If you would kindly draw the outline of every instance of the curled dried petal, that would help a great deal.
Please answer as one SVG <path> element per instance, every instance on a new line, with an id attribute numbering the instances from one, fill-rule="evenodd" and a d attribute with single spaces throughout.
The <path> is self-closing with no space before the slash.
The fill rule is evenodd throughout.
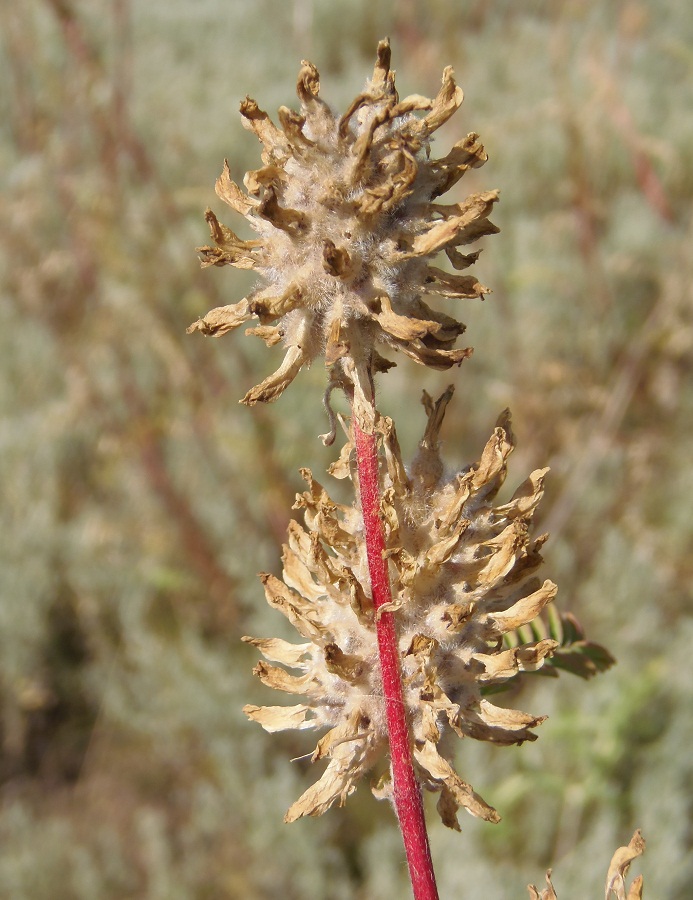
<path id="1" fill-rule="evenodd" d="M 307 360 L 306 354 L 300 346 L 292 346 L 288 348 L 283 363 L 276 372 L 266 378 L 258 385 L 252 388 L 241 401 L 244 404 L 251 406 L 259 402 L 268 402 L 276 400 L 294 379 Z"/>
<path id="2" fill-rule="evenodd" d="M 307 654 L 311 647 L 311 643 L 296 645 L 278 638 L 261 639 L 244 636 L 241 640 L 258 648 L 264 657 L 270 661 L 279 662 L 294 668 L 302 667 Z"/>
<path id="3" fill-rule="evenodd" d="M 432 111 L 422 121 L 422 130 L 426 136 L 436 130 L 450 118 L 463 102 L 464 94 L 461 88 L 456 85 L 454 78 L 454 69 L 449 66 L 444 69 L 441 88 L 433 103 Z"/>
<path id="4" fill-rule="evenodd" d="M 546 873 L 546 881 L 547 887 L 541 891 L 533 885 L 528 885 L 530 900 L 557 900 L 557 896 L 551 880 L 551 868 Z"/>
<path id="5" fill-rule="evenodd" d="M 387 295 L 383 294 L 377 299 L 377 306 L 373 313 L 373 317 L 377 320 L 385 332 L 397 339 L 403 341 L 412 341 L 440 330 L 440 324 L 436 322 L 421 320 L 398 314 L 394 312 L 390 299 Z"/>
<path id="6" fill-rule="evenodd" d="M 632 862 L 644 853 L 646 845 L 641 832 L 638 828 L 634 833 L 628 845 L 618 849 L 612 858 L 607 875 L 605 889 L 605 900 L 609 900 L 612 896 L 619 900 L 635 900 L 642 895 L 642 878 L 635 879 L 630 889 L 626 895 L 625 877 Z"/>
<path id="7" fill-rule="evenodd" d="M 528 596 L 521 599 L 508 610 L 489 614 L 486 621 L 487 631 L 489 638 L 498 637 L 535 619 L 546 605 L 553 600 L 557 592 L 557 587 L 553 582 L 546 580 L 541 587 Z"/>
<path id="8" fill-rule="evenodd" d="M 250 319 L 252 315 L 248 298 L 246 298 L 233 305 L 216 308 L 210 311 L 203 317 L 199 319 L 188 327 L 187 333 L 198 331 L 208 336 L 220 336 L 238 327 Z"/>
<path id="9" fill-rule="evenodd" d="M 460 778 L 449 763 L 439 754 L 434 743 L 430 741 L 424 741 L 421 747 L 415 747 L 414 756 L 417 763 L 424 771 L 427 778 L 435 782 L 439 782 L 446 790 L 445 808 L 448 816 L 453 802 L 458 808 L 462 807 L 475 817 L 479 817 L 491 822 L 497 822 L 501 820 L 496 810 L 484 802 L 469 785 Z"/>
<path id="10" fill-rule="evenodd" d="M 275 159 L 286 159 L 290 154 L 290 147 L 286 138 L 282 131 L 273 124 L 267 113 L 259 108 L 257 103 L 248 96 L 240 103 L 240 110 L 243 126 L 254 132 L 264 146 L 264 157 L 266 153 L 268 164 Z"/>
<path id="11" fill-rule="evenodd" d="M 243 706 L 243 711 L 249 719 L 258 723 L 267 731 L 271 733 L 284 730 L 315 728 L 315 720 L 307 717 L 312 713 L 310 707 L 300 704 L 295 706 L 285 707 L 274 706 L 270 707 L 260 707 L 252 705 Z"/>
<path id="12" fill-rule="evenodd" d="M 447 273 L 434 267 L 427 267 L 427 287 L 429 291 L 446 297 L 463 298 L 479 298 L 483 299 L 484 295 L 490 293 L 490 289 L 482 284 L 473 276 L 458 276 Z"/>
<path id="13" fill-rule="evenodd" d="M 217 195 L 237 212 L 245 216 L 253 209 L 257 206 L 257 202 L 246 196 L 235 182 L 231 179 L 228 161 L 225 158 L 222 172 L 216 182 L 215 188 Z"/>

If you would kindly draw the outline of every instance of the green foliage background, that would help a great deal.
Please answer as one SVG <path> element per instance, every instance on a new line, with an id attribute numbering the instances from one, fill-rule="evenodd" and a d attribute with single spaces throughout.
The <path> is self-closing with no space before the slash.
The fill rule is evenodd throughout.
<path id="1" fill-rule="evenodd" d="M 639 825 L 649 844 L 642 865 L 648 897 L 685 900 L 693 882 L 693 678 L 691 655 L 693 337 L 691 209 L 693 198 L 693 22 L 686 4 L 659 0 L 532 2 L 333 0 L 26 0 L 0 5 L 0 180 L 3 196 L 0 241 L 0 896 L 14 900 L 309 898 L 377 900 L 408 896 L 403 856 L 391 812 L 362 788 L 342 811 L 284 827 L 282 813 L 309 783 L 309 737 L 269 737 L 243 718 L 240 706 L 267 698 L 250 674 L 254 658 L 238 637 L 277 634 L 284 624 L 266 609 L 255 572 L 275 570 L 301 464 L 321 473 L 332 457 L 316 437 L 326 429 L 320 402 L 324 375 L 318 364 L 273 407 L 248 411 L 236 401 L 270 369 L 269 352 L 237 334 L 217 341 L 185 335 L 185 326 L 208 309 L 243 297 L 247 283 L 229 270 L 199 271 L 193 248 L 208 239 L 202 212 L 209 204 L 232 225 L 212 189 L 225 155 L 236 178 L 260 163 L 255 139 L 241 128 L 237 103 L 247 92 L 272 114 L 280 104 L 295 105 L 293 86 L 301 57 L 317 63 L 326 99 L 343 109 L 370 72 L 378 39 L 390 34 L 400 93 L 435 94 L 444 65 L 453 64 L 468 99 L 437 139 L 440 154 L 470 130 L 480 131 L 491 161 L 459 188 L 501 188 L 500 235 L 488 242 L 477 271 L 495 294 L 462 313 L 475 354 L 453 377 L 458 388 L 444 432 L 449 463 L 459 467 L 476 458 L 501 408 L 511 406 L 519 442 L 508 481 L 517 485 L 532 467 L 552 465 L 540 527 L 553 533 L 545 553 L 560 599 L 620 663 L 591 683 L 541 680 L 522 696 L 523 708 L 550 715 L 537 742 L 517 750 L 461 745 L 458 769 L 505 817 L 498 828 L 465 817 L 461 836 L 430 822 L 442 897 L 520 898 L 551 864 L 561 898 L 599 897 L 610 855 Z M 416 410 L 421 388 L 439 392 L 450 380 L 403 362 L 380 385 L 380 407 L 396 419 L 406 453 L 412 453 L 425 416 Z"/>

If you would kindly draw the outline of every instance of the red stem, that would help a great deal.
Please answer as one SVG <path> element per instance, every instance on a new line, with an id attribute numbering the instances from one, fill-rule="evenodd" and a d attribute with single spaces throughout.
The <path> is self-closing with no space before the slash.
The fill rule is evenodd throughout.
<path id="1" fill-rule="evenodd" d="M 400 670 L 396 629 L 393 613 L 386 611 L 381 614 L 377 623 L 377 635 L 391 757 L 395 807 L 403 839 L 415 900 L 438 900 L 438 895 L 425 822 L 421 792 L 415 775 Z M 359 487 L 373 600 L 376 609 L 392 600 L 387 561 L 384 557 L 385 543 L 381 520 L 379 516 L 380 502 L 379 470 L 376 437 L 363 432 L 356 421 L 356 416 L 352 416 L 356 447 Z"/>

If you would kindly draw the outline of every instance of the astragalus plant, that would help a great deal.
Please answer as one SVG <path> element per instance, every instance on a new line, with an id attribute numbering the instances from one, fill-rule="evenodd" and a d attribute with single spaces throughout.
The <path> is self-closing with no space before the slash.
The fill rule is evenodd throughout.
<path id="1" fill-rule="evenodd" d="M 575 620 L 551 610 L 557 586 L 538 576 L 546 535 L 532 535 L 532 518 L 542 496 L 547 468 L 531 472 L 506 503 L 496 501 L 514 441 L 508 410 L 502 413 L 478 461 L 455 475 L 447 472 L 440 454 L 440 432 L 453 387 L 436 400 L 423 393 L 426 422 L 417 455 L 408 467 L 402 458 L 393 421 L 376 408 L 375 379 L 395 364 L 382 353 L 397 350 L 422 365 L 442 370 L 460 365 L 472 351 L 455 345 L 465 326 L 423 298 L 481 299 L 489 290 L 468 272 L 481 251 L 465 249 L 498 230 L 488 219 L 499 192 L 486 191 L 449 204 L 439 199 L 470 170 L 488 159 L 477 134 L 468 134 L 439 159 L 432 155 L 431 137 L 459 108 L 464 95 L 447 67 L 437 97 L 398 97 L 388 41 L 380 42 L 372 78 L 342 116 L 337 116 L 319 95 L 319 75 L 314 65 L 303 61 L 297 84 L 300 112 L 280 107 L 278 128 L 250 97 L 241 102 L 242 121 L 262 143 L 262 167 L 245 175 L 245 191 L 232 180 L 227 162 L 216 184 L 218 196 L 249 222 L 257 238 L 244 241 L 207 210 L 213 245 L 200 248 L 203 266 L 231 266 L 256 272 L 259 283 L 247 297 L 203 315 L 189 330 L 217 336 L 252 322 L 246 333 L 286 348 L 282 365 L 242 398 L 247 405 L 276 400 L 305 367 L 321 357 L 327 369 L 325 400 L 331 428 L 322 439 L 331 446 L 342 426 L 347 438 L 329 471 L 334 478 L 352 479 L 357 499 L 351 506 L 336 503 L 307 467 L 302 472 L 307 489 L 296 498 L 306 524 L 292 522 L 283 551 L 283 578 L 262 574 L 267 602 L 286 616 L 301 637 L 297 644 L 273 637 L 245 637 L 263 655 L 254 672 L 267 687 L 299 697 L 295 705 L 245 706 L 246 715 L 270 732 L 291 729 L 320 731 L 311 760 L 327 762 L 320 776 L 287 811 L 286 821 L 319 815 L 344 802 L 369 772 L 373 794 L 395 803 L 416 898 L 437 897 L 420 789 L 438 793 L 437 809 L 444 824 L 459 831 L 458 809 L 495 823 L 500 817 L 454 769 L 456 738 L 511 745 L 534 739 L 543 717 L 495 704 L 489 697 L 523 674 L 566 667 L 585 677 L 611 664 L 607 651 L 585 640 Z M 352 416 L 339 419 L 331 409 L 331 396 L 336 389 L 347 396 Z M 454 272 L 433 264 L 443 252 Z"/>

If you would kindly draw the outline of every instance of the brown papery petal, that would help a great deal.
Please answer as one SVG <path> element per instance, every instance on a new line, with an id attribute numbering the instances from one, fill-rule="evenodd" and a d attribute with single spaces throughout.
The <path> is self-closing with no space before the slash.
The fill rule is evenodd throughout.
<path id="1" fill-rule="evenodd" d="M 253 314 L 258 316 L 264 323 L 277 319 L 301 305 L 303 294 L 301 287 L 291 282 L 280 296 L 275 296 L 269 292 L 254 295 L 250 304 L 250 308 Z"/>
<path id="2" fill-rule="evenodd" d="M 472 478 L 472 486 L 475 493 L 483 490 L 484 496 L 490 497 L 501 487 L 505 479 L 507 458 L 514 447 L 514 436 L 511 429 L 511 418 L 507 408 L 500 416 L 494 433 L 485 446 L 478 467 L 474 470 Z"/>
<path id="3" fill-rule="evenodd" d="M 456 85 L 454 78 L 454 69 L 449 66 L 444 69 L 441 88 L 433 103 L 432 112 L 424 118 L 422 124 L 422 132 L 426 137 L 436 130 L 450 118 L 463 102 L 464 94 L 461 88 Z"/>
<path id="4" fill-rule="evenodd" d="M 304 597 L 314 603 L 325 597 L 327 592 L 326 586 L 315 581 L 309 567 L 299 554 L 295 553 L 288 545 L 284 545 L 282 557 L 283 569 L 283 580 L 290 587 L 298 592 Z"/>
<path id="5" fill-rule="evenodd" d="M 262 707 L 247 705 L 242 709 L 248 718 L 259 723 L 265 730 L 271 733 L 289 729 L 297 729 L 301 730 L 316 727 L 314 719 L 306 718 L 312 711 L 309 707 L 302 705 L 283 707 L 278 706 Z"/>
<path id="6" fill-rule="evenodd" d="M 258 195 L 262 188 L 271 186 L 276 188 L 281 184 L 286 183 L 288 177 L 282 167 L 275 165 L 269 165 L 260 169 L 247 172 L 244 177 L 244 184 L 249 193 L 253 195 Z"/>
<path id="7" fill-rule="evenodd" d="M 312 605 L 273 575 L 264 572 L 260 577 L 265 589 L 265 593 L 268 604 L 283 613 L 300 634 L 304 637 L 313 639 L 321 637 L 324 632 L 324 626 Z"/>
<path id="8" fill-rule="evenodd" d="M 473 348 L 463 348 L 456 350 L 439 350 L 428 347 L 419 340 L 408 342 L 394 339 L 395 345 L 398 349 L 418 363 L 439 370 L 446 370 L 455 365 L 459 365 L 472 354 Z"/>
<path id="9" fill-rule="evenodd" d="M 304 816 L 321 816 L 337 801 L 341 807 L 345 803 L 346 799 L 356 788 L 355 782 L 360 778 L 364 771 L 361 741 L 352 741 L 338 745 L 333 752 L 331 761 L 320 779 L 306 791 L 289 809 L 284 819 L 288 824 Z"/>
<path id="10" fill-rule="evenodd" d="M 228 161 L 225 158 L 223 169 L 215 184 L 215 190 L 220 199 L 224 201 L 236 211 L 242 215 L 246 216 L 250 210 L 254 209 L 257 205 L 257 201 L 253 200 L 245 195 L 236 183 L 231 179 Z"/>
<path id="11" fill-rule="evenodd" d="M 495 823 L 500 822 L 500 817 L 494 808 L 488 805 L 471 787 L 459 777 L 452 767 L 438 752 L 434 743 L 430 741 L 424 741 L 422 747 L 414 747 L 414 756 L 416 761 L 434 781 L 446 787 L 449 793 L 448 799 L 453 798 L 458 807 L 463 807 L 474 816 Z"/>
<path id="12" fill-rule="evenodd" d="M 514 604 L 508 611 L 487 614 L 487 625 L 489 637 L 496 637 L 506 633 L 530 622 L 535 618 L 547 604 L 553 600 L 557 592 L 557 586 L 547 579 L 538 590 Z"/>
<path id="13" fill-rule="evenodd" d="M 433 161 L 431 165 L 431 174 L 434 185 L 431 195 L 433 199 L 447 192 L 464 174 L 470 168 L 476 168 L 484 165 L 488 158 L 484 148 L 479 139 L 479 134 L 471 133 L 461 141 L 454 145 L 449 154 L 442 159 Z"/>
<path id="14" fill-rule="evenodd" d="M 557 900 L 557 896 L 554 889 L 551 879 L 551 869 L 548 869 L 546 875 L 546 879 L 547 887 L 540 891 L 533 885 L 528 885 L 530 900 Z"/>
<path id="15" fill-rule="evenodd" d="M 482 298 L 486 294 L 490 293 L 490 289 L 481 283 L 473 276 L 461 276 L 448 273 L 434 267 L 427 267 L 426 291 L 452 298 Z"/>
<path id="16" fill-rule="evenodd" d="M 549 467 L 533 471 L 514 493 L 510 502 L 496 508 L 496 515 L 512 518 L 528 515 L 534 511 L 543 496 L 545 476 L 550 471 Z"/>
<path id="17" fill-rule="evenodd" d="M 250 252 L 263 245 L 263 240 L 244 240 L 240 238 L 227 226 L 219 222 L 216 216 L 210 208 L 207 208 L 205 212 L 205 218 L 210 228 L 210 232 L 211 236 L 217 245 L 227 250 L 245 251 Z"/>
<path id="18" fill-rule="evenodd" d="M 646 845 L 641 830 L 637 829 L 634 833 L 628 845 L 618 849 L 612 858 L 607 875 L 605 889 L 605 900 L 609 900 L 612 895 L 618 900 L 631 900 L 630 893 L 626 896 L 625 877 L 633 860 L 642 855 Z M 642 881 L 637 889 L 642 893 Z"/>
<path id="19" fill-rule="evenodd" d="M 440 330 L 440 324 L 433 321 L 423 321 L 411 318 L 410 316 L 400 315 L 393 311 L 390 298 L 384 293 L 378 299 L 381 307 L 379 312 L 373 312 L 373 316 L 384 330 L 399 340 L 410 341 L 421 338 L 430 333 L 434 333 Z"/>
<path id="20" fill-rule="evenodd" d="M 271 402 L 277 399 L 294 379 L 307 360 L 306 356 L 302 348 L 297 346 L 293 346 L 288 348 L 283 362 L 279 369 L 250 390 L 240 402 L 251 407 L 259 402 Z"/>
<path id="21" fill-rule="evenodd" d="M 245 336 L 256 336 L 262 339 L 268 347 L 276 346 L 282 339 L 282 331 L 279 326 L 265 325 L 262 325 L 251 328 L 245 330 Z"/>
<path id="22" fill-rule="evenodd" d="M 262 639 L 244 636 L 241 639 L 244 643 L 248 643 L 260 650 L 263 656 L 270 661 L 279 662 L 295 668 L 302 668 L 304 659 L 314 644 L 310 643 L 296 645 L 279 638 Z"/>
<path id="23" fill-rule="evenodd" d="M 485 671 L 478 679 L 482 683 L 506 680 L 514 676 L 519 672 L 535 671 L 541 668 L 546 657 L 551 655 L 558 645 L 556 640 L 546 639 L 535 643 L 493 654 L 474 653 L 472 658 L 483 663 Z"/>
<path id="24" fill-rule="evenodd" d="M 309 674 L 299 677 L 289 674 L 283 668 L 260 661 L 256 665 L 253 672 L 260 680 L 265 685 L 276 690 L 299 695 L 310 695 L 320 690 L 320 686 L 313 676 Z"/>
<path id="25" fill-rule="evenodd" d="M 246 298 L 233 305 L 216 308 L 210 311 L 203 317 L 190 325 L 187 329 L 187 333 L 198 331 L 207 336 L 220 336 L 238 327 L 252 317 L 248 299 Z"/>
<path id="26" fill-rule="evenodd" d="M 487 700 L 483 699 L 480 702 L 479 710 L 481 718 L 489 725 L 496 726 L 511 730 L 521 730 L 528 727 L 532 727 L 545 721 L 546 716 L 535 716 L 518 710 L 495 706 Z"/>
<path id="27" fill-rule="evenodd" d="M 242 123 L 247 129 L 252 130 L 263 144 L 268 156 L 266 160 L 268 164 L 279 158 L 287 158 L 290 154 L 290 147 L 284 133 L 274 125 L 266 112 L 260 109 L 255 101 L 247 97 L 240 103 L 240 111 L 243 118 Z"/>

